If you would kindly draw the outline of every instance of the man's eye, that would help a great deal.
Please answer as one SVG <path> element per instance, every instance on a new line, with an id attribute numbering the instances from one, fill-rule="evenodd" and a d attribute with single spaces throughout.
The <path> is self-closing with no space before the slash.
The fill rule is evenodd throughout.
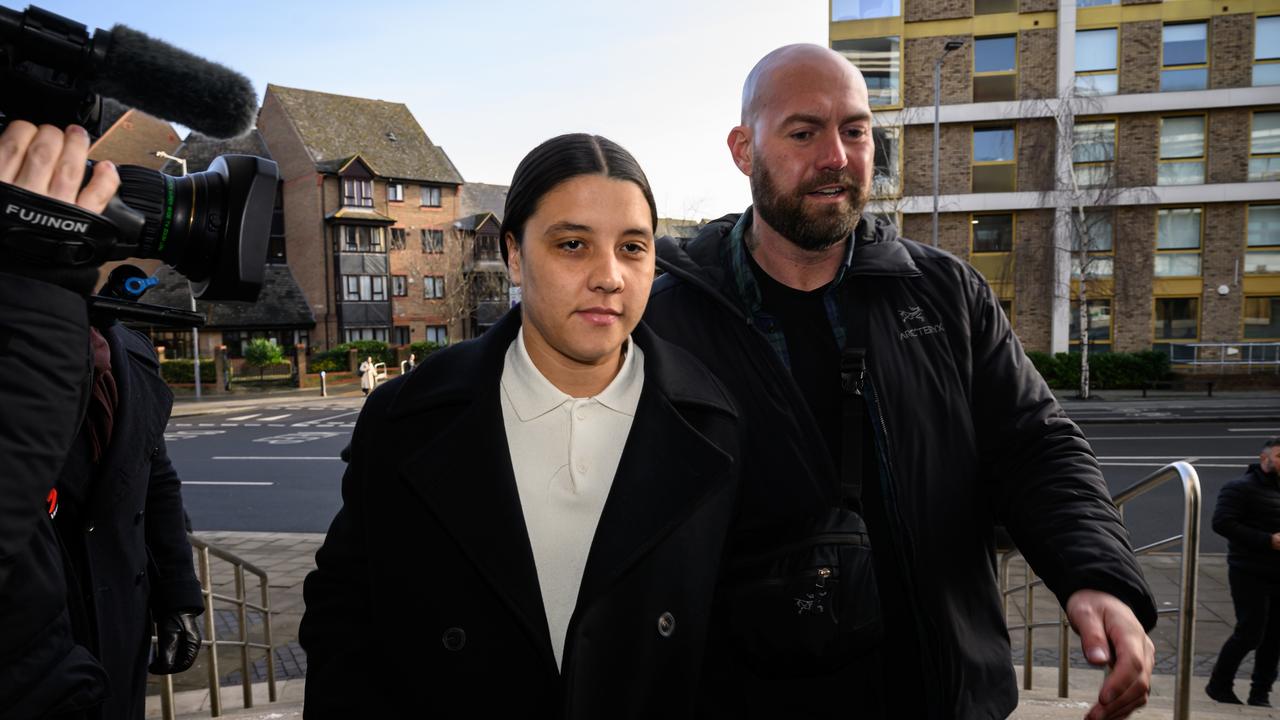
<path id="1" fill-rule="evenodd" d="M 866 131 L 861 128 L 852 128 L 845 131 L 849 137 L 856 139 L 860 139 L 866 135 Z"/>
<path id="2" fill-rule="evenodd" d="M 806 140 L 812 137 L 813 133 L 809 131 L 799 131 L 791 134 L 791 138 L 799 140 Z"/>
<path id="3" fill-rule="evenodd" d="M 646 246 L 640 243 L 630 242 L 621 246 L 621 248 L 625 253 L 634 255 L 643 254 L 647 250 Z"/>
<path id="4" fill-rule="evenodd" d="M 584 247 L 584 243 L 580 240 L 576 239 L 568 239 L 570 240 L 565 240 L 559 243 L 560 248 L 571 251 L 575 251 Z"/>

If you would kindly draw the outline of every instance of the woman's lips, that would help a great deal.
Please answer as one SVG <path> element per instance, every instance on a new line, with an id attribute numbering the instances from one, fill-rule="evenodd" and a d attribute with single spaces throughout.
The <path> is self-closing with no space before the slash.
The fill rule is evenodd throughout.
<path id="1" fill-rule="evenodd" d="M 621 312 L 607 308 L 601 308 L 597 307 L 577 311 L 577 314 L 590 324 L 600 326 L 608 326 L 618 322 L 621 316 Z"/>

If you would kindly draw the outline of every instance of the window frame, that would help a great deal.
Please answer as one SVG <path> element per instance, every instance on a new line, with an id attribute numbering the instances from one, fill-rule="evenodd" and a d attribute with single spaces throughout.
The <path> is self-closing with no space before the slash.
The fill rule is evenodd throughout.
<path id="1" fill-rule="evenodd" d="M 420 239 L 422 244 L 422 248 L 421 252 L 427 254 L 444 254 L 444 230 L 436 228 L 420 228 Z"/>
<path id="2" fill-rule="evenodd" d="M 1099 345 L 1106 345 L 1109 351 L 1114 341 L 1115 323 L 1115 302 L 1112 296 L 1086 297 L 1086 314 L 1089 313 L 1089 306 L 1098 303 L 1106 303 L 1108 307 L 1107 339 L 1098 339 L 1090 338 L 1088 344 L 1090 348 Z M 1075 339 L 1070 338 L 1071 322 L 1078 319 L 1078 297 L 1072 297 L 1069 301 L 1069 325 L 1068 330 L 1069 348 L 1079 348 L 1081 341 L 1083 328 L 1077 327 Z M 1091 324 L 1090 329 L 1097 327 Z"/>
<path id="3" fill-rule="evenodd" d="M 403 202 L 404 198 L 404 184 L 396 182 L 387 182 L 387 198 L 388 202 Z"/>
<path id="4" fill-rule="evenodd" d="M 445 298 L 445 275 L 427 275 L 423 274 L 423 286 L 424 290 L 423 299 L 428 300 L 440 300 Z"/>
<path id="5" fill-rule="evenodd" d="M 1119 94 L 1119 78 L 1121 69 L 1122 59 L 1120 40 L 1120 28 L 1116 25 L 1097 27 L 1077 28 L 1074 40 L 1077 46 L 1077 63 L 1079 58 L 1078 47 L 1078 41 L 1080 33 L 1111 31 L 1114 35 L 1115 41 L 1115 58 L 1114 67 L 1108 69 L 1083 71 L 1075 70 L 1074 75 L 1076 79 L 1074 86 L 1076 94 L 1091 97 L 1098 97 Z M 1094 92 L 1086 93 L 1080 92 L 1079 77 L 1111 76 L 1116 78 L 1116 88 L 1115 92 L 1099 93 Z"/>
<path id="6" fill-rule="evenodd" d="M 903 160 L 902 156 L 904 128 L 899 125 L 873 126 L 873 143 L 876 148 L 873 152 L 873 172 L 871 198 L 875 199 L 900 197 L 903 190 Z M 880 155 L 879 150 L 882 144 L 874 141 L 876 132 L 896 137 L 895 147 L 897 151 L 893 153 L 893 165 L 891 175 L 885 175 L 878 172 L 879 168 L 877 161 Z M 885 183 L 878 183 L 877 178 L 892 178 L 892 187 L 887 187 Z M 883 157 L 890 159 L 887 153 Z"/>
<path id="7" fill-rule="evenodd" d="M 1111 271 L 1108 275 L 1092 274 L 1084 278 L 1085 281 L 1114 278 L 1114 267 L 1116 230 L 1115 226 L 1116 218 L 1116 212 L 1114 207 L 1094 207 L 1085 210 L 1086 215 L 1090 213 L 1104 213 L 1109 215 L 1110 237 L 1110 247 L 1104 250 L 1087 249 L 1087 254 L 1090 259 L 1097 258 L 1111 258 Z M 1079 253 L 1075 248 L 1076 235 L 1073 231 L 1072 236 L 1071 263 L 1071 280 L 1079 280 L 1084 274 L 1074 266 Z"/>
<path id="8" fill-rule="evenodd" d="M 1273 272 L 1253 272 L 1249 270 L 1248 257 L 1250 253 L 1273 253 L 1280 254 L 1280 243 L 1274 244 L 1249 244 L 1249 224 L 1250 216 L 1255 207 L 1273 207 L 1280 210 L 1280 199 L 1272 202 L 1254 202 L 1246 204 L 1244 243 L 1242 262 L 1244 266 L 1242 274 L 1248 277 L 1273 277 L 1280 274 L 1280 266 Z"/>
<path id="9" fill-rule="evenodd" d="M 441 186 L 423 184 L 420 189 L 420 206 L 430 208 L 441 208 L 443 205 L 443 195 Z M 431 199 L 435 200 L 432 203 Z"/>
<path id="10" fill-rule="evenodd" d="M 1265 15 L 1259 16 L 1255 14 L 1254 19 L 1254 54 L 1251 69 L 1251 87 L 1264 87 L 1273 86 L 1278 83 L 1269 83 L 1261 85 L 1257 84 L 1257 67 L 1262 66 L 1271 66 L 1280 65 L 1280 43 L 1276 43 L 1275 54 L 1264 58 L 1258 58 L 1259 49 L 1262 45 L 1259 35 L 1259 26 L 1262 20 L 1271 20 L 1280 26 L 1280 15 Z"/>
<path id="11" fill-rule="evenodd" d="M 1271 107 L 1269 108 L 1255 109 L 1250 111 L 1249 120 L 1249 166 L 1247 181 L 1252 182 L 1270 182 L 1280 180 L 1280 151 L 1272 153 L 1254 152 L 1254 129 L 1256 122 L 1256 115 L 1261 114 L 1276 115 L 1280 120 L 1280 108 Z M 1267 165 L 1275 164 L 1277 168 L 1273 171 L 1274 177 L 1269 177 L 1266 173 L 1256 177 L 1253 168 L 1254 160 L 1268 160 Z M 1279 122 L 1276 128 L 1280 128 Z"/>
<path id="12" fill-rule="evenodd" d="M 424 336 L 426 342 L 431 342 L 441 346 L 447 346 L 449 343 L 449 338 L 448 325 L 438 325 L 426 324 Z M 441 335 L 443 335 L 443 341 L 439 340 Z M 432 339 L 433 333 L 437 339 Z"/>
<path id="13" fill-rule="evenodd" d="M 1155 218 L 1153 273 L 1153 278 L 1178 278 L 1203 277 L 1203 262 L 1205 223 L 1205 210 L 1203 205 L 1173 205 L 1158 207 Z M 1160 239 L 1160 217 L 1163 212 L 1185 209 L 1193 209 L 1198 211 L 1199 226 L 1198 231 L 1198 244 L 1194 249 L 1188 248 L 1161 249 L 1159 245 Z M 1197 255 L 1199 272 L 1194 275 L 1156 275 L 1154 259 L 1162 256 L 1179 255 L 1192 255 Z"/>
<path id="14" fill-rule="evenodd" d="M 970 148 L 971 152 L 970 163 L 971 176 L 970 181 L 970 188 L 971 192 L 983 193 L 988 192 L 1017 192 L 1018 183 L 1019 123 L 997 122 L 999 123 L 976 123 L 971 126 L 971 134 Z M 978 131 L 995 129 L 1011 130 L 1013 134 L 1012 153 L 1012 159 L 1007 161 L 1002 160 L 994 161 L 976 161 L 976 153 L 975 136 Z M 1007 190 L 985 191 L 977 191 L 973 189 L 974 168 L 981 167 L 1013 167 L 1011 187 Z"/>
<path id="15" fill-rule="evenodd" d="M 1212 45 L 1211 24 L 1208 18 L 1184 21 L 1169 21 L 1161 23 L 1161 38 L 1159 60 L 1159 92 L 1183 92 L 1209 89 L 1209 84 L 1211 72 L 1211 51 Z M 1177 26 L 1190 26 L 1193 25 L 1203 25 L 1205 30 L 1204 48 L 1205 62 L 1173 65 L 1166 64 L 1164 56 L 1166 42 L 1164 38 L 1164 32 L 1165 28 Z M 1166 90 L 1164 78 L 1166 71 L 1194 70 L 1204 68 L 1205 84 L 1203 88 L 1171 89 Z"/>
<path id="16" fill-rule="evenodd" d="M 391 275 L 391 297 L 407 297 L 408 293 L 408 275 Z"/>
<path id="17" fill-rule="evenodd" d="M 1198 342 L 1202 331 L 1203 307 L 1202 296 L 1196 295 L 1177 294 L 1179 295 L 1160 295 L 1152 297 L 1152 326 L 1151 337 L 1153 346 L 1159 344 L 1171 345 L 1176 344 L 1185 344 Z M 1195 302 L 1195 333 L 1193 337 L 1187 338 L 1160 338 L 1156 336 L 1156 330 L 1159 325 L 1156 309 L 1161 301 L 1170 301 L 1173 300 L 1191 300 Z"/>
<path id="18" fill-rule="evenodd" d="M 1113 177 L 1112 187 L 1118 184 L 1114 182 L 1115 164 L 1118 155 L 1120 130 L 1120 116 L 1086 116 L 1076 118 L 1073 127 L 1073 135 L 1072 144 L 1073 153 L 1076 146 L 1075 129 L 1083 125 L 1089 125 L 1111 123 L 1111 159 L 1104 161 L 1075 161 L 1073 156 L 1072 165 L 1072 170 L 1077 187 L 1105 187 L 1105 185 L 1084 185 L 1079 182 L 1079 178 L 1075 171 L 1077 167 L 1109 167 Z"/>
<path id="19" fill-rule="evenodd" d="M 843 17 L 837 18 L 836 13 L 836 2 L 833 0 L 830 5 L 829 20 L 832 23 L 854 22 L 873 19 L 893 18 L 902 16 L 902 0 L 891 0 L 896 6 L 896 14 L 880 15 L 870 15 L 854 17 Z"/>
<path id="20" fill-rule="evenodd" d="M 1205 184 L 1207 180 L 1207 156 L 1208 138 L 1210 133 L 1208 112 L 1186 112 L 1160 115 L 1157 136 L 1157 172 L 1156 185 L 1169 187 L 1179 185 L 1161 182 L 1162 175 L 1161 170 L 1166 164 L 1170 165 L 1181 164 L 1185 165 L 1196 164 L 1200 165 L 1200 183 L 1179 183 L 1183 185 Z M 1161 148 L 1165 121 L 1169 119 L 1187 118 L 1189 117 L 1199 117 L 1202 121 L 1200 152 L 1198 156 L 1190 156 L 1167 158 L 1163 156 Z"/>
<path id="21" fill-rule="evenodd" d="M 971 66 L 971 75 L 974 95 L 973 102 L 991 102 L 1014 101 L 1018 100 L 1019 51 L 1020 45 L 1019 32 L 979 36 L 975 35 L 972 39 Z M 1012 38 L 1014 42 L 1013 49 L 1013 68 L 1007 70 L 981 71 L 977 70 L 979 41 L 1004 39 L 1005 38 Z M 1012 96 L 1007 98 L 997 98 L 990 100 L 978 100 L 976 96 L 977 86 L 981 78 L 997 78 L 999 77 L 1012 77 L 1013 81 L 1012 85 L 1013 89 Z"/>
<path id="22" fill-rule="evenodd" d="M 363 208 L 374 208 L 373 180 L 369 178 L 364 178 L 352 176 L 341 176 L 340 201 L 342 207 Z M 354 190 L 354 194 L 348 194 L 348 185 Z M 349 202 L 352 198 L 356 202 Z"/>
<path id="23" fill-rule="evenodd" d="M 1247 321 L 1248 317 L 1247 312 L 1248 305 L 1250 300 L 1267 299 L 1274 299 L 1275 302 L 1280 302 L 1280 293 L 1246 293 L 1243 297 L 1241 305 L 1241 326 L 1239 336 L 1242 342 L 1275 342 L 1280 341 L 1280 330 L 1275 335 L 1250 337 L 1246 335 Z"/>
<path id="24" fill-rule="evenodd" d="M 896 41 L 896 53 L 889 63 L 888 76 L 893 80 L 891 97 L 888 102 L 876 102 L 880 89 L 868 85 L 869 101 L 873 110 L 895 109 L 903 107 L 903 90 L 904 74 L 903 57 L 905 46 L 903 34 L 900 33 L 851 38 L 844 38 L 831 41 L 831 48 L 842 55 L 850 62 L 867 72 L 851 55 L 860 51 L 838 47 L 840 43 L 849 43 L 863 41 Z"/>

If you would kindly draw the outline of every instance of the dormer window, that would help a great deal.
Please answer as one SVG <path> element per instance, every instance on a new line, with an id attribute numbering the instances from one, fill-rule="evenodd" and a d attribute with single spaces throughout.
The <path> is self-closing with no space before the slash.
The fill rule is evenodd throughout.
<path id="1" fill-rule="evenodd" d="M 373 185 L 371 179 L 344 177 L 342 181 L 342 206 L 373 208 Z"/>

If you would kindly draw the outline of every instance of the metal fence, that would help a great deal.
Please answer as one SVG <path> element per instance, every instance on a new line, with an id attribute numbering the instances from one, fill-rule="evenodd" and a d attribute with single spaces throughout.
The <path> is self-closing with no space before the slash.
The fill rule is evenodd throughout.
<path id="1" fill-rule="evenodd" d="M 1219 373 L 1225 373 L 1229 368 L 1236 372 L 1242 369 L 1246 372 L 1265 371 L 1280 373 L 1280 342 L 1261 342 L 1257 343 L 1202 343 L 1170 344 L 1168 347 L 1171 365 L 1191 366 L 1194 372 L 1217 369 Z"/>
<path id="2" fill-rule="evenodd" d="M 1181 544 L 1181 575 L 1179 606 L 1157 610 L 1159 614 L 1178 614 L 1177 654 L 1175 668 L 1174 719 L 1182 720 L 1190 719 L 1190 697 L 1194 655 L 1193 654 L 1200 530 L 1201 491 L 1197 473 L 1188 459 L 1167 465 L 1114 496 L 1113 500 L 1123 515 L 1126 504 L 1165 483 L 1178 479 L 1183 488 L 1184 510 L 1182 533 L 1135 549 L 1140 556 Z M 1000 564 L 1000 582 L 1004 613 L 1007 619 L 1009 598 L 1021 592 L 1025 606 L 1023 623 L 1009 626 L 1010 633 L 1021 630 L 1023 634 L 1023 688 L 1029 690 L 1033 688 L 1033 671 L 1034 629 L 1056 627 L 1058 631 L 1058 696 L 1068 698 L 1070 631 L 1069 624 L 1064 612 L 1059 608 L 1057 619 L 1036 623 L 1034 611 L 1034 590 L 1044 582 L 1036 578 L 1028 563 L 1024 565 L 1023 584 L 1011 588 L 1008 584 L 1011 560 L 1021 555 L 1016 549 L 1004 554 Z"/>
<path id="3" fill-rule="evenodd" d="M 277 702 L 268 581 L 267 572 L 228 552 L 209 544 L 189 533 L 188 538 L 197 555 L 197 564 L 204 602 L 204 638 L 202 642 L 207 667 L 211 717 L 222 716 L 218 647 L 230 646 L 239 648 L 241 680 L 244 708 L 254 707 L 250 657 L 253 650 L 265 650 L 268 702 Z M 238 620 L 238 631 L 236 639 L 217 639 L 215 619 L 215 602 L 233 606 Z M 229 563 L 234 574 L 234 595 L 226 595 L 214 591 L 211 567 L 211 557 Z M 173 675 L 165 675 L 161 703 L 163 720 L 174 720 L 175 710 Z M 261 615 L 261 642 L 250 640 L 248 628 L 249 612 Z M 249 601 L 245 579 L 247 572 L 257 577 L 260 595 L 260 604 Z"/>

